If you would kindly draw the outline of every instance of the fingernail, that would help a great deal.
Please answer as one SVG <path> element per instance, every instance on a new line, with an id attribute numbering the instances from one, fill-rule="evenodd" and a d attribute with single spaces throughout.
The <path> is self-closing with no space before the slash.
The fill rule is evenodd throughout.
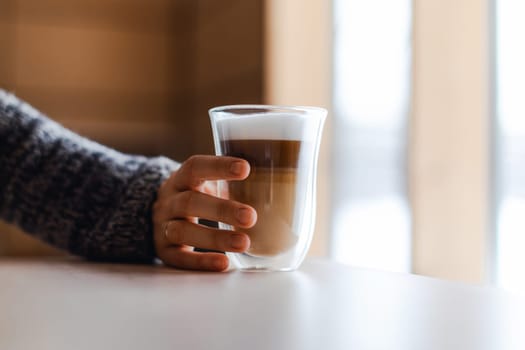
<path id="1" fill-rule="evenodd" d="M 245 245 L 245 239 L 244 235 L 238 234 L 232 234 L 230 238 L 230 246 L 235 249 L 242 249 Z"/>
<path id="2" fill-rule="evenodd" d="M 234 162 L 233 162 L 230 167 L 230 172 L 234 175 L 241 175 L 242 173 L 243 167 L 243 163 L 238 161 Z"/>
<path id="3" fill-rule="evenodd" d="M 236 216 L 239 223 L 244 224 L 248 224 L 251 222 L 252 218 L 252 210 L 245 208 L 241 208 L 237 210 L 237 212 Z"/>

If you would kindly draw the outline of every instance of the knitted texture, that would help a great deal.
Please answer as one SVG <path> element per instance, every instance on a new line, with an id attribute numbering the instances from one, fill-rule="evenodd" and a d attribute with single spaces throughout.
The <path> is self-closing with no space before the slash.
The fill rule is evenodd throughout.
<path id="1" fill-rule="evenodd" d="M 149 158 L 123 154 L 86 139 L 66 129 L 10 94 L 0 90 L 0 219 L 17 225 L 25 231 L 50 244 L 73 254 L 96 260 L 138 262 L 150 262 L 155 258 L 151 212 L 157 190 L 161 183 L 177 168 L 178 164 L 164 157 Z"/>

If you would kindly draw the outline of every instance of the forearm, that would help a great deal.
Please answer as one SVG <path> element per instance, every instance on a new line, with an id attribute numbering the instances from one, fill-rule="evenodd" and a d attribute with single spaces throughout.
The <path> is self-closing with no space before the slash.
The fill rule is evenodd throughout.
<path id="1" fill-rule="evenodd" d="M 165 158 L 149 158 L 125 155 L 97 144 L 68 131 L 15 98 L 0 91 L 0 218 L 16 224 L 26 231 L 49 243 L 78 255 L 100 260 L 139 261 L 151 261 L 154 256 L 152 237 L 151 207 L 161 183 L 178 165 Z"/>

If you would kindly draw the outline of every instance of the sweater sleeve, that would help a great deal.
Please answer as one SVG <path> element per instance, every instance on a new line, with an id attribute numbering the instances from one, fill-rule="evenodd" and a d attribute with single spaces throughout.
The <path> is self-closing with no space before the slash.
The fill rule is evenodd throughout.
<path id="1" fill-rule="evenodd" d="M 149 158 L 123 154 L 81 137 L 49 119 L 14 96 L 0 90 L 0 219 L 16 224 L 25 231 L 50 244 L 74 254 L 96 260 L 138 262 L 150 262 L 155 258 L 151 212 L 158 187 L 179 165 L 164 157 Z"/>

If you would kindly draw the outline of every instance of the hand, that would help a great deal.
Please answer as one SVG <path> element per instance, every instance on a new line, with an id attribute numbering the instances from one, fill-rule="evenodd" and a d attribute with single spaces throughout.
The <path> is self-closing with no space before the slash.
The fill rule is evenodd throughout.
<path id="1" fill-rule="evenodd" d="M 221 222 L 243 228 L 249 228 L 253 226 L 257 219 L 256 211 L 250 206 L 231 200 L 222 199 L 215 196 L 215 181 L 208 182 L 212 180 L 242 180 L 246 178 L 251 170 L 248 162 L 239 158 L 212 156 L 192 156 L 182 164 L 180 168 L 169 177 L 159 188 L 157 199 L 153 207 L 154 242 L 157 255 L 166 265 L 186 269 L 217 271 L 224 271 L 229 264 L 226 254 L 207 252 L 193 252 L 193 247 L 219 251 L 242 252 L 248 249 L 250 241 L 247 235 L 238 231 L 221 230 L 197 224 L 197 218 L 201 218 Z"/>

